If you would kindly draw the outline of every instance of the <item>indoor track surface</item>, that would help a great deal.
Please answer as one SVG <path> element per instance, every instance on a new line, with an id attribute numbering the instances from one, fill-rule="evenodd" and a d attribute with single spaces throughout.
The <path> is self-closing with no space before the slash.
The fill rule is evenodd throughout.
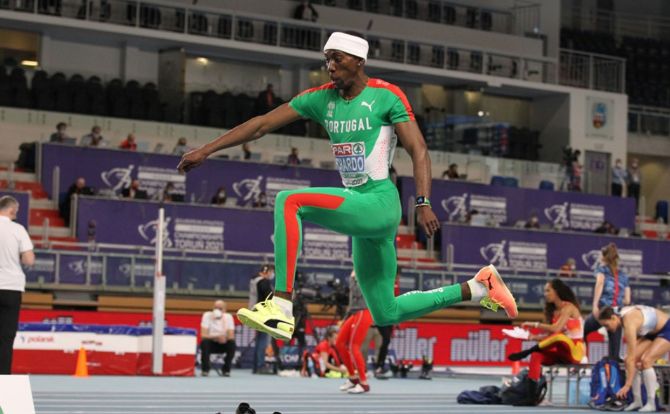
<path id="1" fill-rule="evenodd" d="M 276 376 L 252 375 L 248 370 L 234 370 L 230 378 L 216 376 L 187 378 L 119 377 L 102 376 L 85 378 L 61 376 L 31 376 L 31 382 L 37 414 L 137 414 L 144 413 L 179 414 L 233 414 L 239 402 L 247 402 L 260 414 L 279 412 L 283 414 L 396 414 L 413 413 L 422 414 L 445 413 L 461 414 L 468 413 L 487 414 L 529 412 L 571 412 L 576 409 L 541 407 L 524 408 L 508 406 L 481 406 L 461 405 L 456 402 L 456 396 L 462 390 L 479 388 L 484 385 L 500 385 L 501 377 L 437 378 L 430 380 L 407 379 L 371 380 L 372 393 L 361 395 L 348 395 L 337 390 L 343 380 L 299 378 L 284 378 Z M 564 385 L 556 384 L 555 401 L 560 401 L 565 389 Z"/>

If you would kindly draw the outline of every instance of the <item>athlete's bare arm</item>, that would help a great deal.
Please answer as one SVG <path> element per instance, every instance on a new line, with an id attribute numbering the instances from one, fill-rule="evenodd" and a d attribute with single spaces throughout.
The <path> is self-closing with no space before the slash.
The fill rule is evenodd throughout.
<path id="1" fill-rule="evenodd" d="M 394 124 L 394 127 L 401 143 L 412 159 L 417 196 L 421 196 L 430 197 L 432 175 L 431 162 L 425 141 L 415 121 L 405 122 Z M 418 221 L 423 227 L 427 235 L 431 237 L 438 231 L 440 224 L 430 206 L 417 207 Z"/>
<path id="2" fill-rule="evenodd" d="M 181 172 L 186 172 L 198 166 L 209 156 L 217 151 L 239 145 L 260 138 L 266 134 L 302 118 L 287 102 L 266 114 L 254 117 L 230 130 L 223 135 L 206 144 L 183 155 L 181 160 L 177 168 Z"/>

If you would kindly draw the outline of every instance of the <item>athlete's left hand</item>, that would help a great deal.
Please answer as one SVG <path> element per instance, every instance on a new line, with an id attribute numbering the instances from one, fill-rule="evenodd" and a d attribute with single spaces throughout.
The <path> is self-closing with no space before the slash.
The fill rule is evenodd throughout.
<path id="1" fill-rule="evenodd" d="M 187 172 L 194 168 L 198 166 L 206 159 L 208 155 L 206 151 L 201 147 L 190 151 L 183 155 L 177 167 L 179 172 Z"/>
<path id="2" fill-rule="evenodd" d="M 439 221 L 430 206 L 421 206 L 417 208 L 418 222 L 423 228 L 425 232 L 428 237 L 432 237 L 439 229 L 440 225 Z"/>

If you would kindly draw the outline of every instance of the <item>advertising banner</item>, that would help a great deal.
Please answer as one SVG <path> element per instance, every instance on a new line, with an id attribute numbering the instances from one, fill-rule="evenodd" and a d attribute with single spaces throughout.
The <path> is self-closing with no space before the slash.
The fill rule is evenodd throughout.
<path id="1" fill-rule="evenodd" d="M 44 188 L 50 191 L 52 187 L 52 172 L 54 167 L 60 166 L 60 198 L 64 197 L 68 189 L 79 176 L 85 178 L 87 185 L 101 192 L 111 194 L 120 194 L 123 188 L 128 187 L 133 179 L 138 179 L 142 189 L 146 190 L 150 198 L 158 199 L 168 183 L 173 183 L 174 193 L 184 195 L 185 200 L 207 204 L 222 186 L 226 191 L 227 197 L 235 198 L 238 206 L 250 206 L 263 191 L 267 196 L 269 206 L 273 205 L 275 195 L 280 191 L 307 187 L 342 186 L 338 171 L 304 167 L 275 165 L 213 158 L 208 160 L 199 167 L 185 175 L 179 173 L 176 168 L 180 157 L 169 155 L 133 152 L 110 149 L 87 148 L 53 144 L 43 144 L 41 178 Z"/>
<path id="2" fill-rule="evenodd" d="M 152 371 L 143 367 L 142 361 L 146 360 L 151 353 L 151 328 L 125 325 L 101 325 L 22 322 L 19 327 L 14 343 L 14 354 L 12 372 L 17 373 L 44 374 L 68 374 L 73 373 L 79 351 L 82 347 L 86 352 L 88 370 L 93 375 L 149 375 Z M 177 376 L 193 376 L 196 341 L 196 331 L 192 329 L 166 328 L 163 342 L 164 364 L 164 375 Z"/>
<path id="3" fill-rule="evenodd" d="M 423 356 L 433 359 L 436 366 L 512 366 L 506 358 L 509 354 L 531 346 L 535 342 L 528 342 L 503 336 L 502 329 L 511 327 L 511 325 L 464 324 L 448 323 L 407 322 L 401 324 L 394 331 L 390 346 L 391 359 L 409 361 L 419 365 Z M 151 319 L 151 313 L 128 313 L 25 310 L 21 314 L 21 322 L 34 321 L 70 321 L 76 323 L 95 320 L 102 323 L 147 324 Z M 236 358 L 242 358 L 243 367 L 249 367 L 253 350 L 254 331 L 236 323 Z M 337 321 L 324 318 L 314 318 L 313 323 L 307 324 L 307 342 L 309 347 L 315 345 L 318 339 L 322 339 L 326 329 Z M 168 313 L 166 317 L 167 325 L 195 329 L 199 326 L 201 315 L 181 315 Z M 591 361 L 597 361 L 607 353 L 607 345 L 600 334 L 595 333 L 589 339 L 589 356 Z"/>
<path id="4" fill-rule="evenodd" d="M 613 242 L 618 246 L 620 258 L 620 267 L 633 277 L 642 274 L 665 274 L 670 271 L 670 264 L 666 259 L 668 248 L 668 242 L 634 238 L 626 238 L 574 233 L 568 233 L 510 229 L 504 229 L 447 224 L 442 227 L 442 237 L 443 257 L 447 257 L 447 246 L 453 245 L 453 259 L 456 264 L 485 264 L 490 263 L 502 268 L 510 267 L 518 270 L 537 271 L 560 268 L 569 257 L 575 259 L 577 270 L 584 271 L 591 271 L 595 269 L 599 261 L 601 247 Z M 644 304 L 660 304 L 670 302 L 670 290 L 660 288 L 659 282 L 648 282 L 636 281 L 632 284 L 634 302 Z M 531 303 L 538 302 L 542 295 L 543 281 L 534 282 L 529 279 L 518 281 L 522 285 L 512 290 Z M 592 297 L 592 285 L 574 281 L 577 295 L 589 303 Z M 517 282 L 516 278 L 512 277 L 513 283 Z"/>
<path id="5" fill-rule="evenodd" d="M 174 248 L 207 252 L 219 252 L 228 251 L 270 253 L 274 251 L 273 243 L 274 223 L 272 211 L 268 209 L 234 208 L 176 203 L 162 203 L 148 201 L 120 200 L 91 197 L 80 197 L 78 202 L 77 227 L 77 237 L 81 242 L 93 237 L 97 242 L 136 245 L 156 245 L 158 211 L 162 204 L 165 209 L 165 228 L 163 234 L 163 245 L 168 248 Z M 303 246 L 303 253 L 313 257 L 328 258 L 341 258 L 350 256 L 350 238 L 305 222 Z"/>
<path id="6" fill-rule="evenodd" d="M 630 198 L 620 198 L 572 192 L 564 192 L 496 186 L 458 181 L 434 180 L 432 182 L 432 192 L 431 201 L 436 215 L 441 221 L 456 222 L 463 221 L 468 212 L 474 210 L 500 224 L 514 225 L 518 220 L 527 221 L 532 213 L 537 215 L 541 225 L 581 231 L 592 231 L 598 227 L 606 220 L 618 228 L 634 229 L 635 207 L 634 200 Z M 416 194 L 414 179 L 409 177 L 401 177 L 401 191 L 404 207 Z"/>

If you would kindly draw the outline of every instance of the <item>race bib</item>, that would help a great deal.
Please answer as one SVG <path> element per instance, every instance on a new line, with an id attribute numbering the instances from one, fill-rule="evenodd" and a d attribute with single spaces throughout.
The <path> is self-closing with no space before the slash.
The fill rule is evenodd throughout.
<path id="1" fill-rule="evenodd" d="M 366 183 L 368 179 L 365 167 L 365 144 L 362 142 L 334 144 L 331 145 L 337 168 L 339 170 L 344 186 L 351 187 L 358 186 Z"/>

